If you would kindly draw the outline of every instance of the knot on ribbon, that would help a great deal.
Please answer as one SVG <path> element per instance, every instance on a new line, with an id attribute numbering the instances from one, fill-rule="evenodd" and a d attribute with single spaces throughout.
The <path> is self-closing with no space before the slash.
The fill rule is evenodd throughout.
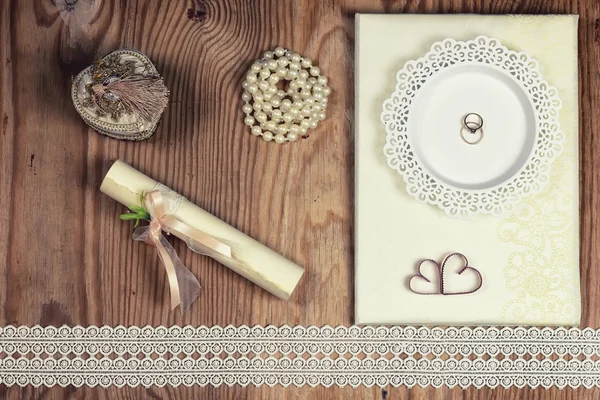
<path id="1" fill-rule="evenodd" d="M 231 258 L 231 248 L 226 244 L 184 223 L 172 215 L 166 214 L 164 194 L 159 190 L 152 190 L 143 198 L 151 217 L 150 225 L 135 229 L 133 236 L 134 240 L 142 241 L 157 248 L 158 254 L 166 270 L 169 283 L 172 309 L 180 305 L 182 314 L 191 306 L 198 296 L 200 291 L 200 285 L 196 278 L 182 263 L 174 249 L 164 236 L 163 232 L 168 234 L 172 232 L 185 241 L 189 248 L 194 252 L 211 256 L 218 253 Z"/>

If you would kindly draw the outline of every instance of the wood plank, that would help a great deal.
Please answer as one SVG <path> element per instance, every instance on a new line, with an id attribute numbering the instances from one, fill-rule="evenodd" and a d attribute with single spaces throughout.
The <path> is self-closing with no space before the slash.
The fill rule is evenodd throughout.
<path id="1" fill-rule="evenodd" d="M 599 327 L 600 303 L 598 268 L 600 235 L 598 226 L 600 159 L 595 131 L 600 127 L 595 115 L 600 106 L 600 4 L 594 0 L 533 0 L 517 2 L 506 0 L 386 0 L 194 0 L 207 13 L 199 22 L 188 18 L 189 0 L 96 0 L 92 18 L 76 14 L 62 18 L 52 0 L 13 0 L 0 3 L 0 205 L 0 324 L 193 325 L 261 324 L 348 325 L 353 322 L 353 144 L 354 12 L 383 12 L 580 13 L 581 176 L 581 260 L 584 307 L 583 326 Z M 194 202 L 305 267 L 307 272 L 294 297 L 287 303 L 277 299 L 213 261 L 190 253 L 180 241 L 173 242 L 183 261 L 200 280 L 204 292 L 187 315 L 169 311 L 165 276 L 153 249 L 130 240 L 131 226 L 117 219 L 123 208 L 97 191 L 109 163 L 119 157 L 190 198 Z M 69 79 L 95 57 L 121 47 L 140 49 L 156 63 L 173 95 L 155 137 L 144 143 L 124 143 L 103 137 L 87 129 L 70 104 Z M 333 89 L 327 120 L 307 139 L 291 145 L 279 146 L 253 138 L 242 124 L 240 83 L 252 60 L 275 45 L 287 46 L 314 60 L 328 76 Z M 45 398 L 286 399 L 307 398 L 382 399 L 380 388 L 282 388 L 254 387 L 62 389 L 0 388 L 0 398 Z M 600 397 L 600 390 L 561 390 L 389 388 L 388 399 L 594 399 Z M 92 0 L 80 0 L 73 12 L 90 5 Z M 74 21 L 87 21 L 76 31 Z"/>

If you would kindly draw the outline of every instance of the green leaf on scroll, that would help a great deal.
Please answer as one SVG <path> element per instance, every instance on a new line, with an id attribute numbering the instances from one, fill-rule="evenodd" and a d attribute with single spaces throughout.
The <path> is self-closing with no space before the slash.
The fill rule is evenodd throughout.
<path id="1" fill-rule="evenodd" d="M 139 226 L 140 221 L 143 220 L 150 221 L 151 217 L 149 213 L 143 206 L 144 192 L 140 196 L 140 206 L 133 205 L 129 206 L 129 212 L 125 213 L 126 214 L 121 214 L 119 218 L 122 220 L 135 220 L 136 222 L 134 226 L 135 227 Z"/>

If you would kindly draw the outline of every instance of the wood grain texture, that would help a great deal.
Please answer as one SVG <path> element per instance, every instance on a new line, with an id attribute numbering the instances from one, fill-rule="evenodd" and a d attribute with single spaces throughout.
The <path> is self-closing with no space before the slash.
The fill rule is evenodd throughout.
<path id="1" fill-rule="evenodd" d="M 425 13 L 576 13 L 580 15 L 581 211 L 581 274 L 584 301 L 582 326 L 600 327 L 599 250 L 600 146 L 596 133 L 600 126 L 600 3 L 596 0 L 320 0 L 196 0 L 196 5 L 184 0 L 80 0 L 70 15 L 58 12 L 62 0 L 2 0 L 0 10 L 0 324 L 193 325 L 262 324 L 347 325 L 353 322 L 353 77 L 354 12 Z M 185 195 L 189 199 L 306 268 L 306 273 L 290 302 L 283 302 L 209 259 L 192 254 L 181 241 L 173 242 L 183 261 L 199 279 L 205 290 L 186 316 L 169 311 L 166 281 L 153 249 L 130 240 L 131 226 L 117 219 L 124 208 L 97 191 L 103 175 L 117 157 Z M 71 106 L 69 92 L 71 77 L 97 56 L 122 47 L 140 49 L 156 63 L 171 91 L 171 102 L 153 139 L 142 143 L 127 143 L 108 139 L 89 130 Z M 255 57 L 278 44 L 293 49 L 313 59 L 329 77 L 332 90 L 328 117 L 310 137 L 292 145 L 279 146 L 253 138 L 242 124 L 240 84 L 245 71 Z M 17 399 L 138 399 L 382 399 L 381 388 L 183 388 L 66 389 L 0 388 L 0 398 Z M 600 390 L 559 390 L 390 388 L 387 399 L 599 399 Z M 93 15 L 88 21 L 78 12 L 94 3 Z"/>

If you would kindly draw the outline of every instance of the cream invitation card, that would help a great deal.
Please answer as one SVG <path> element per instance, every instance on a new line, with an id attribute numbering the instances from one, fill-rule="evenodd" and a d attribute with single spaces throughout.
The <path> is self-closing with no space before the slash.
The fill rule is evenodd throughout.
<path id="1" fill-rule="evenodd" d="M 580 324 L 578 147 L 577 16 L 389 15 L 356 15 L 356 43 L 355 322 L 361 324 L 492 325 L 576 325 Z M 483 41 L 490 50 L 479 56 L 499 61 L 491 79 L 475 64 L 463 77 L 449 69 L 433 75 L 428 64 L 411 63 L 407 68 L 423 68 L 425 77 L 416 83 L 400 72 L 408 61 L 421 59 L 439 42 L 438 53 L 460 54 L 475 41 Z M 481 143 L 471 146 L 460 141 L 460 137 L 434 136 L 449 125 L 473 122 L 478 130 L 482 114 Z M 497 88 L 524 85 L 538 78 L 538 71 L 548 85 L 530 89 L 526 97 L 512 94 L 492 95 Z M 561 99 L 556 122 L 562 132 L 554 131 L 545 136 L 544 107 L 552 107 L 553 98 L 545 90 Z M 422 175 L 412 172 L 418 162 L 444 183 L 439 188 L 418 186 Z M 391 128 L 385 124 L 407 124 L 410 146 L 404 147 L 387 136 Z M 540 156 L 520 156 L 513 151 L 514 146 L 544 146 L 547 135 L 549 142 Z M 508 184 L 512 176 L 531 167 L 538 170 L 530 180 Z M 449 114 L 455 111 L 465 114 L 470 108 L 460 108 L 463 103 L 480 112 L 461 120 Z M 488 186 L 495 190 L 498 204 L 476 191 Z M 520 110 L 531 105 L 538 125 L 534 126 Z M 509 69 L 521 62 L 525 72 L 503 75 L 502 68 Z M 452 198 L 462 185 L 478 194 Z M 489 182 L 482 179 L 498 168 L 508 171 Z M 514 134 L 521 130 L 535 133 L 531 138 Z M 505 161 L 523 159 L 513 170 Z M 489 86 L 490 99 L 477 98 Z M 382 116 L 385 100 L 393 112 Z M 460 151 L 469 151 L 472 156 L 467 163 Z M 400 148 L 407 154 L 389 155 Z M 463 135 L 470 140 L 476 129 Z M 443 72 L 450 81 L 440 80 Z M 392 96 L 400 91 L 404 97 Z"/>

